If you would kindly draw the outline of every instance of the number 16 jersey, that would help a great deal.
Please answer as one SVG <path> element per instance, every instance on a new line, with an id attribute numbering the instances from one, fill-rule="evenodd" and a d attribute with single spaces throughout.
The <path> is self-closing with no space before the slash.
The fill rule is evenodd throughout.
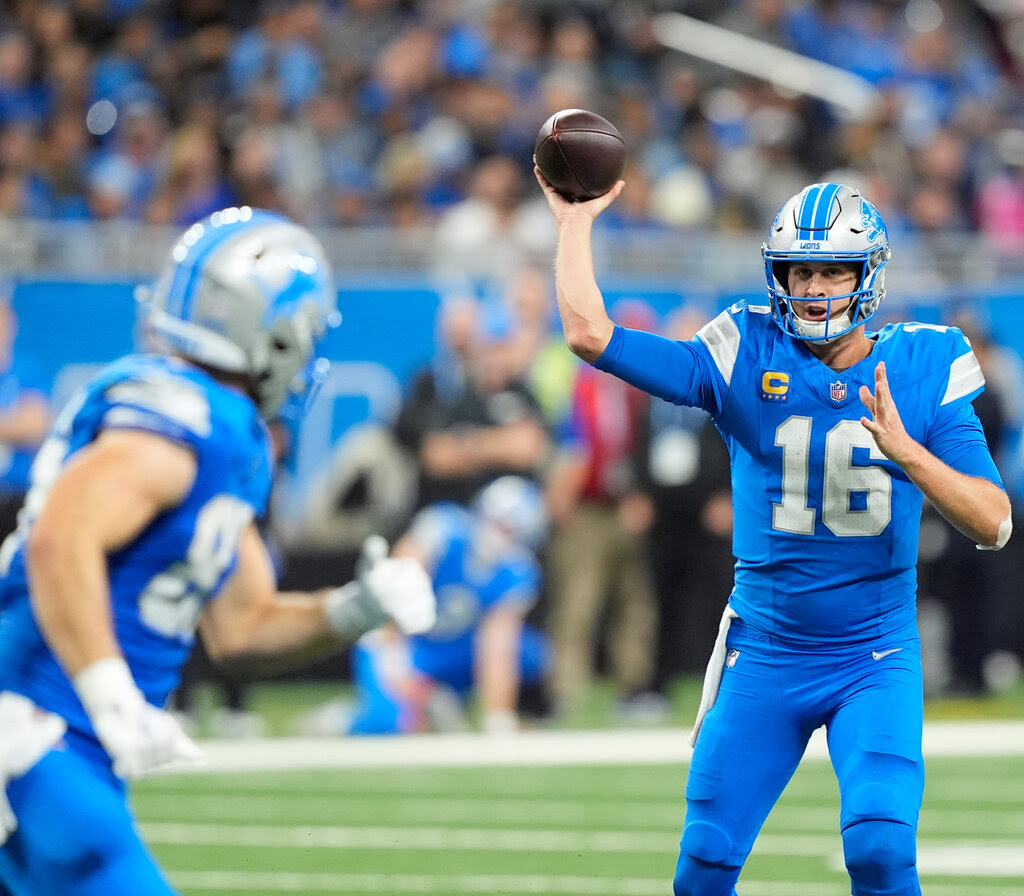
<path id="1" fill-rule="evenodd" d="M 860 419 L 870 415 L 858 396 L 861 385 L 875 393 L 875 365 L 884 360 L 892 398 L 909 435 L 955 470 L 1002 484 L 970 401 L 984 389 L 984 376 L 969 344 L 958 329 L 911 323 L 889 325 L 869 336 L 875 344 L 869 355 L 847 371 L 835 372 L 817 359 L 802 342 L 780 331 L 767 308 L 740 302 L 704 326 L 692 341 L 680 342 L 617 327 L 611 343 L 595 365 L 674 403 L 704 407 L 712 416 L 730 451 L 734 512 L 735 585 L 729 602 L 741 618 L 761 629 L 803 643 L 853 643 L 902 630 L 914 620 L 919 526 L 923 495 L 899 467 L 884 457 Z"/>

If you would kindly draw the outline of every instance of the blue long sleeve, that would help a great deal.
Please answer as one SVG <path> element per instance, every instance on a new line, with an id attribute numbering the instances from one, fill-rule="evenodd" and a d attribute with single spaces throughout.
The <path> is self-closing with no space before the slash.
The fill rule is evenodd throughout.
<path id="1" fill-rule="evenodd" d="M 712 413 L 715 409 L 705 370 L 704 358 L 693 343 L 675 341 L 653 333 L 616 326 L 611 339 L 603 354 L 592 363 L 596 368 L 614 375 L 650 394 L 676 404 L 702 407 Z"/>

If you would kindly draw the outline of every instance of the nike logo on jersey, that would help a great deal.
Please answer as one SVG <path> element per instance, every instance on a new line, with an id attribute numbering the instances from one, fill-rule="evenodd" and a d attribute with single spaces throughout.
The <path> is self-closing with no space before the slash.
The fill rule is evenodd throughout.
<path id="1" fill-rule="evenodd" d="M 882 659 L 887 656 L 900 651 L 904 648 L 893 648 L 888 650 L 880 651 L 872 651 L 872 658 L 877 661 Z"/>

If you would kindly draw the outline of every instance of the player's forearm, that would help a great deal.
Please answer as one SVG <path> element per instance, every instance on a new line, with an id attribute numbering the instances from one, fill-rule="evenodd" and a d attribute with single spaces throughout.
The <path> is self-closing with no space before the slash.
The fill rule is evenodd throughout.
<path id="1" fill-rule="evenodd" d="M 555 262 L 556 284 L 556 295 L 566 341 L 572 351 L 587 362 L 592 362 L 601 355 L 610 340 L 614 327 L 605 309 L 603 297 L 597 284 L 593 264 L 591 237 L 593 221 L 588 215 L 581 213 L 558 221 L 558 243 Z"/>
<path id="2" fill-rule="evenodd" d="M 201 625 L 205 646 L 212 659 L 235 674 L 247 675 L 251 669 L 270 674 L 297 668 L 345 645 L 354 639 L 343 635 L 329 621 L 325 606 L 331 589 L 308 593 L 278 593 L 273 603 L 263 606 L 246 621 L 236 614 L 230 626 Z"/>
<path id="3" fill-rule="evenodd" d="M 953 469 L 921 446 L 917 446 L 901 464 L 902 468 L 938 511 L 957 529 L 977 544 L 986 547 L 1001 547 L 1007 537 L 1011 511 L 1009 499 L 1003 490 L 989 480 L 963 474 Z"/>
<path id="4" fill-rule="evenodd" d="M 122 655 L 113 628 L 105 555 L 99 546 L 83 538 L 76 538 L 72 534 L 37 530 L 29 540 L 26 554 L 33 610 L 49 646 L 70 678 L 97 660 Z"/>

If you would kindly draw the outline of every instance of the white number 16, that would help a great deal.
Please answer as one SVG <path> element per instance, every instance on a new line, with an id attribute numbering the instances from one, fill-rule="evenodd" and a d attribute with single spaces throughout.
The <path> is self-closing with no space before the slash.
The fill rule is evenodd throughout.
<path id="1" fill-rule="evenodd" d="M 881 466 L 854 466 L 853 448 L 866 448 L 872 460 L 884 460 L 869 432 L 856 420 L 842 420 L 826 434 L 823 470 L 822 521 L 834 535 L 843 537 L 879 535 L 891 520 L 892 478 Z M 783 449 L 782 472 L 782 501 L 773 505 L 773 529 L 797 534 L 812 535 L 814 530 L 816 510 L 808 505 L 809 463 L 812 418 L 793 415 L 777 427 L 774 444 Z M 866 493 L 866 507 L 855 510 L 851 508 L 851 495 L 854 491 Z"/>

